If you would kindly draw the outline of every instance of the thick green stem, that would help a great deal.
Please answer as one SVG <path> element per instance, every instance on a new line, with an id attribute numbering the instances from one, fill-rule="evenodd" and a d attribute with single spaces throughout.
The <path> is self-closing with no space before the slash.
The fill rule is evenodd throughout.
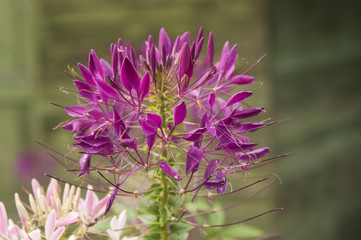
<path id="1" fill-rule="evenodd" d="M 169 188 L 167 178 L 168 178 L 166 174 L 162 171 L 161 172 L 161 186 L 162 190 L 161 194 L 160 209 L 165 210 L 165 212 L 168 207 L 168 202 Z M 161 92 L 161 97 L 160 99 L 161 103 L 160 112 L 162 120 L 162 127 L 165 134 L 166 134 L 166 129 L 167 123 L 165 98 L 162 91 Z M 168 240 L 169 238 L 169 219 L 163 219 L 160 221 L 164 224 L 161 226 L 163 230 L 161 234 L 161 239 L 164 240 Z M 165 147 L 162 153 L 161 153 L 163 158 L 167 160 L 167 151 Z M 168 214 L 162 215 L 161 213 L 161 217 L 167 216 L 168 216 Z M 160 90 L 163 90 L 163 85 L 162 83 L 162 89 Z"/>
<path id="2" fill-rule="evenodd" d="M 161 204 L 160 209 L 167 209 L 168 205 L 168 194 L 169 192 L 167 180 L 167 176 L 162 170 L 161 177 L 161 185 L 162 189 Z M 161 239 L 164 240 L 168 240 L 169 236 L 169 231 L 168 227 L 169 219 L 166 219 L 161 222 L 165 222 L 164 223 L 162 227 L 163 230 L 161 234 Z M 168 216 L 167 214 L 166 216 Z M 162 215 L 161 217 L 163 217 Z"/>

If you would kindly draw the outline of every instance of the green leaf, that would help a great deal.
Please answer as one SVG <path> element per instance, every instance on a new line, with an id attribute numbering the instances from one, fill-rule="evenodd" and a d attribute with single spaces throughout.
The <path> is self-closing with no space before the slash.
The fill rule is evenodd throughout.
<path id="1" fill-rule="evenodd" d="M 142 237 L 143 240 L 157 240 L 161 239 L 160 234 L 153 233 L 151 234 L 147 234 Z"/>
<path id="2" fill-rule="evenodd" d="M 178 223 L 172 224 L 170 227 L 172 234 L 180 235 L 181 234 L 188 233 L 192 228 L 193 230 L 193 226 L 192 225 L 180 222 Z"/>
<path id="3" fill-rule="evenodd" d="M 164 206 L 160 206 L 159 210 L 160 216 L 160 222 L 161 226 L 163 226 L 168 222 L 169 218 L 168 212 L 167 211 L 165 207 Z"/>
<path id="4" fill-rule="evenodd" d="M 144 213 L 158 216 L 159 214 L 159 207 L 157 206 L 144 206 L 142 207 L 138 207 L 138 209 L 139 211 Z"/>
<path id="5" fill-rule="evenodd" d="M 155 224 L 157 225 L 151 225 L 149 231 L 146 232 L 149 233 L 156 233 L 158 234 L 163 232 L 161 231 L 165 230 L 159 226 L 161 225 Z"/>
<path id="6" fill-rule="evenodd" d="M 181 205 L 180 197 L 178 196 L 170 196 L 168 200 L 168 204 L 174 208 L 179 208 Z"/>
<path id="7" fill-rule="evenodd" d="M 170 240 L 187 240 L 188 236 L 188 233 L 184 233 L 186 234 L 176 235 L 172 235 L 170 238 Z"/>
<path id="8" fill-rule="evenodd" d="M 157 222 L 157 216 L 149 214 L 144 214 L 146 215 L 140 215 L 138 216 L 139 220 L 146 224 L 150 224 L 156 222 Z"/>

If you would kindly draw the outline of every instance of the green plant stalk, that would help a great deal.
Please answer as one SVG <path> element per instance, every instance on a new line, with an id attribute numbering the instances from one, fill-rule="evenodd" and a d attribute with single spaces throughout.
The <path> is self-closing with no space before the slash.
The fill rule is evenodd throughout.
<path id="1" fill-rule="evenodd" d="M 169 188 L 167 180 L 167 176 L 162 170 L 161 172 L 161 189 L 162 189 L 161 193 L 160 209 L 167 209 L 168 205 L 168 200 Z M 167 122 L 166 109 L 165 98 L 163 90 L 163 84 L 164 78 L 163 76 L 162 81 L 160 101 L 161 103 L 160 112 L 162 120 L 162 127 L 165 134 L 166 132 Z M 162 230 L 161 235 L 161 239 L 164 240 L 168 240 L 169 238 L 169 217 L 167 214 L 168 218 L 168 219 L 162 221 L 160 218 L 160 223 L 163 222 L 163 225 L 161 225 Z M 161 154 L 164 159 L 167 159 L 167 152 L 166 147 Z"/>
<path id="2" fill-rule="evenodd" d="M 168 207 L 168 199 L 169 187 L 167 181 L 167 176 L 162 170 L 161 175 L 161 184 L 162 192 L 160 204 L 160 209 L 163 208 L 167 209 Z M 162 228 L 161 239 L 164 240 L 168 240 L 169 236 L 169 231 L 168 227 L 169 223 L 169 219 L 166 219 L 164 222 L 163 226 L 161 226 Z"/>

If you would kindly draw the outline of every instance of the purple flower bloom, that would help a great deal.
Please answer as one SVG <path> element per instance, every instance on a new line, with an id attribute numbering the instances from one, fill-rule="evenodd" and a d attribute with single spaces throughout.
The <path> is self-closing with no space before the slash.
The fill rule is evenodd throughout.
<path id="1" fill-rule="evenodd" d="M 95 52 L 90 50 L 88 65 L 78 64 L 81 76 L 73 81 L 81 98 L 80 105 L 65 107 L 65 111 L 72 118 L 64 124 L 63 128 L 72 132 L 74 136 L 74 144 L 83 154 L 78 175 L 86 175 L 99 168 L 114 174 L 115 185 L 119 186 L 138 170 L 146 172 L 150 169 L 163 172 L 177 181 L 182 188 L 186 189 L 194 176 L 202 180 L 205 189 L 217 189 L 218 194 L 226 191 L 228 180 L 227 176 L 237 168 L 246 171 L 245 166 L 269 153 L 269 148 L 254 149 L 258 144 L 250 141 L 248 134 L 268 124 L 264 122 L 246 122 L 245 119 L 259 115 L 263 111 L 263 107 L 250 107 L 245 102 L 253 93 L 249 91 L 241 91 L 234 93 L 233 89 L 242 85 L 252 84 L 255 78 L 244 73 L 237 73 L 236 67 L 237 53 L 237 45 L 231 46 L 226 42 L 223 47 L 219 61 L 215 60 L 215 51 L 213 33 L 209 33 L 206 53 L 202 55 L 202 49 L 205 38 L 201 28 L 195 41 L 191 41 L 187 32 L 171 40 L 164 28 L 160 29 L 158 45 L 154 42 L 152 35 L 147 38 L 138 58 L 130 45 L 124 45 L 120 39 L 110 47 L 110 62 L 98 58 Z M 111 197 L 108 203 L 109 208 L 113 200 Z M 183 181 L 186 177 L 187 181 L 185 188 Z M 116 196 L 116 189 L 112 195 Z"/>

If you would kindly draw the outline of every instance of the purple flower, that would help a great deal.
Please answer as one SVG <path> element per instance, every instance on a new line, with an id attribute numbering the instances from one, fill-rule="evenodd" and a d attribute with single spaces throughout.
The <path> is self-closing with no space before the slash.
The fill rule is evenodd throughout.
<path id="1" fill-rule="evenodd" d="M 251 107 L 246 102 L 253 92 L 248 91 L 232 91 L 237 87 L 253 83 L 256 78 L 236 71 L 237 45 L 231 46 L 226 42 L 221 53 L 220 60 L 216 60 L 213 33 L 209 33 L 206 49 L 206 53 L 202 55 L 202 49 L 206 40 L 201 28 L 195 41 L 190 40 L 188 31 L 172 40 L 163 27 L 160 31 L 158 44 L 149 36 L 137 57 L 131 45 L 124 45 L 120 39 L 110 47 L 110 62 L 98 58 L 94 50 L 90 51 L 88 65 L 78 64 L 81 77 L 75 76 L 74 82 L 80 97 L 79 105 L 65 107 L 65 111 L 71 117 L 62 127 L 72 132 L 74 137 L 74 145 L 83 155 L 79 163 L 81 168 L 77 176 L 90 174 L 96 169 L 105 169 L 109 173 L 114 174 L 115 186 L 119 186 L 131 176 L 139 171 L 148 172 L 149 168 L 158 172 L 162 171 L 177 182 L 181 188 L 185 189 L 193 182 L 191 178 L 203 179 L 202 186 L 207 189 L 216 189 L 219 194 L 227 190 L 228 176 L 236 168 L 246 171 L 245 165 L 249 165 L 269 152 L 268 148 L 255 149 L 258 144 L 250 141 L 250 133 L 268 125 L 262 121 L 251 122 L 247 119 L 262 114 L 263 107 Z M 108 203 L 108 211 L 118 191 L 116 187 Z"/>

